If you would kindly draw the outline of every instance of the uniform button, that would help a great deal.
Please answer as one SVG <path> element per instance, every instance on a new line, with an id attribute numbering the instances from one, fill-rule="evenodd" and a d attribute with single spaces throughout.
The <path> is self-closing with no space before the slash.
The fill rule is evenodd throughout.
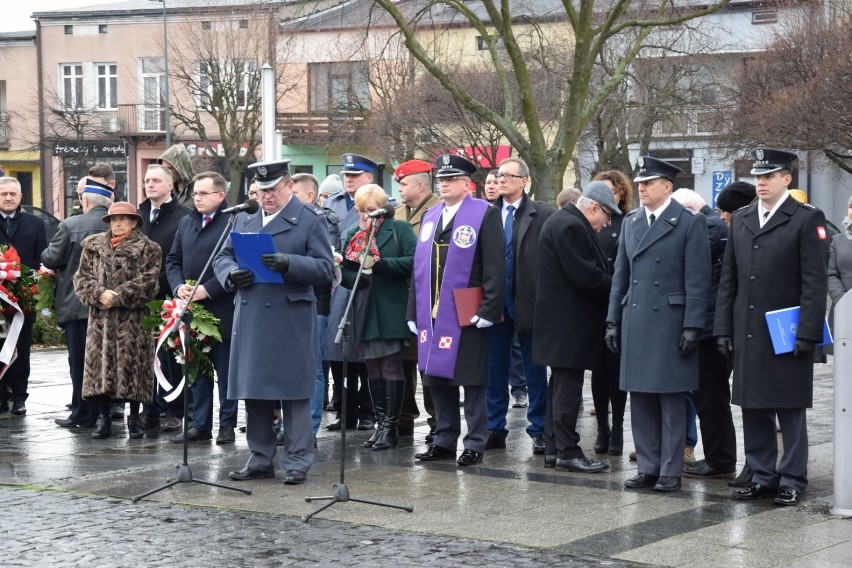
<path id="1" fill-rule="evenodd" d="M 753 335 L 749 334 L 748 336 L 747 334 L 747 339 L 751 340 L 753 337 Z"/>
<path id="2" fill-rule="evenodd" d="M 655 259 L 656 263 L 660 263 L 662 261 L 658 258 Z"/>
<path id="3" fill-rule="evenodd" d="M 634 280 L 633 283 L 633 284 L 638 285 L 639 281 L 638 280 Z"/>
<path id="4" fill-rule="evenodd" d="M 659 286 L 659 282 L 657 281 L 655 281 L 654 284 L 655 286 Z"/>
<path id="5" fill-rule="evenodd" d="M 655 305 L 653 308 L 653 311 L 658 311 L 658 309 Z"/>
<path id="6" fill-rule="evenodd" d="M 756 307 L 753 305 L 749 305 L 749 309 L 753 310 Z"/>
<path id="7" fill-rule="evenodd" d="M 268 308 L 272 307 L 271 306 L 271 304 L 267 302 L 266 304 L 265 302 L 265 307 Z"/>
<path id="8" fill-rule="evenodd" d="M 245 300 L 241 300 L 241 304 L 244 305 L 248 304 L 247 303 L 247 301 Z"/>
<path id="9" fill-rule="evenodd" d="M 752 275 L 751 277 L 750 275 L 750 280 L 754 281 L 756 278 L 756 277 Z"/>
<path id="10" fill-rule="evenodd" d="M 614 238 L 617 238 L 618 237 L 618 233 L 613 232 L 611 236 Z"/>
<path id="11" fill-rule="evenodd" d="M 632 306 L 634 308 L 638 307 L 637 306 L 637 304 L 633 303 Z"/>
<path id="12" fill-rule="evenodd" d="M 756 250 L 760 249 L 759 248 L 759 245 L 754 245 L 753 249 Z"/>

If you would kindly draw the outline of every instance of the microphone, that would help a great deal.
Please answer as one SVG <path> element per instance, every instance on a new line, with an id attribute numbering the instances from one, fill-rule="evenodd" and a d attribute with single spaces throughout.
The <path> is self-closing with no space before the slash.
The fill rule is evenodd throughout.
<path id="1" fill-rule="evenodd" d="M 235 213 L 245 211 L 250 214 L 256 213 L 259 209 L 259 204 L 255 199 L 250 199 L 244 203 L 231 207 L 222 210 L 222 214 Z"/>
<path id="2" fill-rule="evenodd" d="M 390 204 L 386 204 L 385 206 L 370 213 L 368 215 L 369 218 L 393 218 L 395 215 L 395 210 Z"/>

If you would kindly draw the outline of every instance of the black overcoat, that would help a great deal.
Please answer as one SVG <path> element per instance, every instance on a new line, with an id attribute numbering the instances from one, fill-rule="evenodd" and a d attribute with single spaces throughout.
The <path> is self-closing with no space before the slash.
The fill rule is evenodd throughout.
<path id="1" fill-rule="evenodd" d="M 759 224 L 757 203 L 739 210 L 732 215 L 727 248 L 718 293 L 714 336 L 732 336 L 734 345 L 732 402 L 744 408 L 808 408 L 812 406 L 813 390 L 813 358 L 774 354 L 765 317 L 767 311 L 802 306 L 796 336 L 818 342 L 822 340 L 827 290 L 826 259 L 829 247 L 824 214 L 811 206 L 802 204 L 788 196 L 762 229 Z"/>
<path id="2" fill-rule="evenodd" d="M 539 241 L 538 290 L 535 303 L 532 361 L 537 364 L 576 369 L 591 369 L 596 366 L 602 344 L 611 279 L 606 258 L 593 229 L 581 211 L 574 204 L 568 204 L 544 222 Z"/>

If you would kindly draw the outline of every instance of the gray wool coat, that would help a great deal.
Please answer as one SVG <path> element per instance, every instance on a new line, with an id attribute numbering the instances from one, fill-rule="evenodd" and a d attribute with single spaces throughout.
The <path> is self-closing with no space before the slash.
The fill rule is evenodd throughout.
<path id="1" fill-rule="evenodd" d="M 609 302 L 607 321 L 621 321 L 621 367 L 620 388 L 625 391 L 652 393 L 668 393 L 690 391 L 698 388 L 698 351 L 687 357 L 680 356 L 678 348 L 680 337 L 685 328 L 703 329 L 705 324 L 712 275 L 707 225 L 704 215 L 693 213 L 673 200 L 649 228 L 644 206 L 628 215 L 623 222 Z"/>
<path id="2" fill-rule="evenodd" d="M 289 267 L 282 284 L 254 284 L 237 290 L 232 334 L 228 394 L 228 399 L 287 400 L 311 399 L 315 387 L 317 342 L 314 285 L 329 285 L 333 276 L 333 263 L 325 219 L 293 197 L 267 226 L 262 225 L 262 210 L 250 215 L 243 213 L 238 215 L 234 231 L 242 233 L 271 233 L 275 251 L 289 255 Z M 213 263 L 216 276 L 228 292 L 235 289 L 229 277 L 231 271 L 238 268 L 232 244 L 229 238 Z"/>

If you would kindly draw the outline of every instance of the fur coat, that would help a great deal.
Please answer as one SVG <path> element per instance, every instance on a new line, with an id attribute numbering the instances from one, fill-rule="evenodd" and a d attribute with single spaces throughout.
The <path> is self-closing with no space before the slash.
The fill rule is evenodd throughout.
<path id="1" fill-rule="evenodd" d="M 85 365 L 82 397 L 88 399 L 103 395 L 119 400 L 151 402 L 154 390 L 153 363 L 154 338 L 151 331 L 143 329 L 141 322 L 151 312 L 145 305 L 156 297 L 162 253 L 160 247 L 142 234 L 137 228 L 113 251 L 110 244 L 111 232 L 93 235 L 81 241 L 83 250 L 79 268 L 73 279 L 76 293 L 80 300 L 90 308 L 86 342 Z M 100 307 L 99 296 L 107 288 L 119 293 L 111 309 L 105 310 Z"/>

